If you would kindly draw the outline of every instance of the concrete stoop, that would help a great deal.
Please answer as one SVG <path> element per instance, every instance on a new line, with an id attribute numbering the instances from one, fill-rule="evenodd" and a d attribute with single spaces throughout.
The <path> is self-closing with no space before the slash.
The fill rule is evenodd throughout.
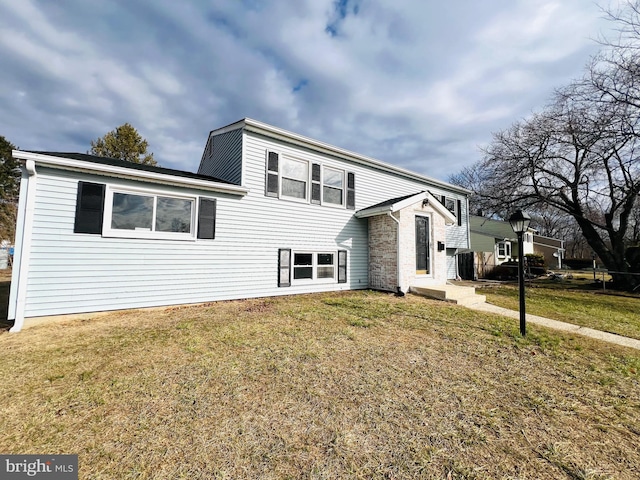
<path id="1" fill-rule="evenodd" d="M 475 305 L 485 303 L 487 296 L 476 294 L 475 287 L 450 285 L 440 285 L 442 286 L 418 287 L 410 287 L 409 292 L 427 297 L 449 302 L 464 306 Z"/>

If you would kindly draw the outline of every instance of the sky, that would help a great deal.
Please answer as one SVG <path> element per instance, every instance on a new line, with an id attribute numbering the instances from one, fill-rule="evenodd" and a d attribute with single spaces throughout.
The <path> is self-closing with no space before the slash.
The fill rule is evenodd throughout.
<path id="1" fill-rule="evenodd" d="M 481 146 L 489 144 L 492 135 L 544 106 L 555 89 L 581 76 L 585 65 L 600 47 L 595 40 L 612 29 L 600 8 L 612 5 L 584 0 L 192 0 L 0 0 L 0 133 L 20 149 L 87 153 L 92 141 L 126 122 L 138 129 L 160 166 L 196 172 L 209 131 L 247 117 L 441 180 L 482 159 Z"/>

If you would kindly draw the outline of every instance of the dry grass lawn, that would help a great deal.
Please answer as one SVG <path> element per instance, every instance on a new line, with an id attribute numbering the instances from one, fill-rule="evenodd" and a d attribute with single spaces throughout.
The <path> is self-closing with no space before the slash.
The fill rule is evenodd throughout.
<path id="1" fill-rule="evenodd" d="M 633 338 L 640 339 L 640 292 L 636 294 L 603 289 L 593 284 L 592 279 L 584 276 L 580 278 L 576 274 L 575 278 L 556 283 L 548 279 L 541 279 L 528 283 L 525 290 L 526 308 L 528 313 Z M 503 284 L 498 286 L 490 286 L 477 289 L 478 293 L 486 294 L 487 302 L 514 310 L 519 310 L 519 297 L 517 284 Z"/>
<path id="2" fill-rule="evenodd" d="M 86 321 L 68 321 L 0 335 L 0 433 L 1 453 L 79 453 L 81 479 L 273 479 L 290 478 L 485 479 L 638 479 L 640 475 L 640 357 L 638 352 L 532 326 L 526 339 L 519 338 L 517 322 L 413 296 L 401 297 L 364 291 L 215 303 L 206 306 L 115 313 Z"/>

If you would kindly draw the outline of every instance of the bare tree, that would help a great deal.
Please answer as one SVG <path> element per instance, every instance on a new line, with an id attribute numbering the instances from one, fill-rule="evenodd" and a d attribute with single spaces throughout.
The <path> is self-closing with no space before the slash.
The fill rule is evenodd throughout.
<path id="1" fill-rule="evenodd" d="M 626 250 L 637 241 L 640 231 L 640 216 L 638 212 L 640 186 L 640 0 L 628 1 L 625 8 L 607 14 L 618 26 L 618 37 L 604 44 L 605 49 L 592 60 L 583 78 L 557 91 L 547 107 L 530 117 L 494 134 L 492 142 L 484 151 L 484 159 L 451 180 L 475 191 L 478 204 L 487 212 L 504 217 L 517 208 L 526 209 L 539 216 L 538 225 L 547 225 L 551 231 L 553 217 L 570 217 L 592 251 L 596 253 L 611 272 L 616 285 L 621 288 L 633 288 L 640 283 L 640 277 L 632 276 Z M 582 249 L 577 241 L 571 248 Z"/>
<path id="2" fill-rule="evenodd" d="M 494 135 L 493 141 L 485 151 L 485 157 L 481 165 L 488 178 L 479 195 L 495 209 L 513 208 L 550 209 L 570 215 L 574 219 L 588 244 L 613 273 L 614 282 L 621 288 L 633 287 L 639 281 L 629 274 L 629 265 L 624 255 L 627 246 L 629 221 L 640 191 L 640 163 L 638 156 L 640 141 L 636 131 L 640 124 L 637 109 L 627 104 L 614 101 L 601 102 L 598 91 L 581 81 L 559 92 L 545 110 Z"/>

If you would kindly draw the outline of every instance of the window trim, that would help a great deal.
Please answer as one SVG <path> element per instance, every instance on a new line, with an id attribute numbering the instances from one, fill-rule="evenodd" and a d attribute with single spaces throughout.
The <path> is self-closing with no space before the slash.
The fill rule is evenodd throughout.
<path id="1" fill-rule="evenodd" d="M 459 218 L 458 202 L 455 198 L 447 196 L 443 196 L 443 204 L 445 208 L 453 214 L 456 218 L 456 219 Z M 453 203 L 453 210 L 449 208 L 448 209 L 447 202 L 449 201 Z"/>
<path id="2" fill-rule="evenodd" d="M 338 250 L 318 250 L 296 249 L 291 249 L 290 266 L 290 285 L 308 285 L 329 284 L 346 283 L 344 282 L 338 282 Z M 312 255 L 312 278 L 295 279 L 295 256 L 298 254 L 308 254 Z M 324 254 L 331 254 L 333 259 L 333 277 L 329 278 L 318 278 L 318 255 L 322 255 Z M 328 265 L 319 265 L 325 267 Z"/>
<path id="3" fill-rule="evenodd" d="M 496 243 L 496 257 L 500 259 L 507 259 L 511 258 L 511 242 L 509 241 L 502 241 Z M 504 247 L 504 255 L 500 255 L 500 246 L 503 245 Z"/>
<path id="4" fill-rule="evenodd" d="M 321 204 L 327 206 L 337 208 L 346 208 L 346 190 L 347 173 L 345 169 L 325 165 L 321 163 L 321 179 L 320 183 L 321 189 Z M 341 204 L 326 201 L 324 191 L 325 187 L 337 189 L 336 187 L 325 185 L 325 170 L 326 168 L 340 173 L 342 177 L 342 186 L 339 190 L 341 190 Z"/>
<path id="5" fill-rule="evenodd" d="M 278 198 L 301 203 L 310 203 L 311 168 L 311 164 L 308 160 L 300 159 L 295 157 L 279 155 L 278 193 Z M 305 197 L 303 198 L 296 197 L 283 194 L 282 187 L 283 179 L 287 179 L 295 181 L 302 181 L 302 180 L 284 176 L 283 169 L 283 164 L 287 161 L 292 161 L 294 162 L 305 163 L 307 167 L 307 178 L 304 180 L 305 184 Z"/>
<path id="6" fill-rule="evenodd" d="M 157 239 L 191 241 L 195 241 L 197 233 L 197 224 L 199 216 L 199 196 L 179 194 L 155 189 L 149 189 L 133 187 L 124 187 L 107 185 L 105 194 L 102 236 L 116 238 Z M 118 193 L 152 197 L 154 198 L 154 208 L 153 213 L 152 228 L 155 228 L 157 201 L 157 197 L 161 197 L 174 198 L 184 200 L 188 200 L 192 202 L 191 218 L 191 228 L 189 233 L 179 232 L 160 232 L 153 230 L 130 230 L 116 229 L 111 227 L 113 208 L 113 199 L 114 193 Z"/>

